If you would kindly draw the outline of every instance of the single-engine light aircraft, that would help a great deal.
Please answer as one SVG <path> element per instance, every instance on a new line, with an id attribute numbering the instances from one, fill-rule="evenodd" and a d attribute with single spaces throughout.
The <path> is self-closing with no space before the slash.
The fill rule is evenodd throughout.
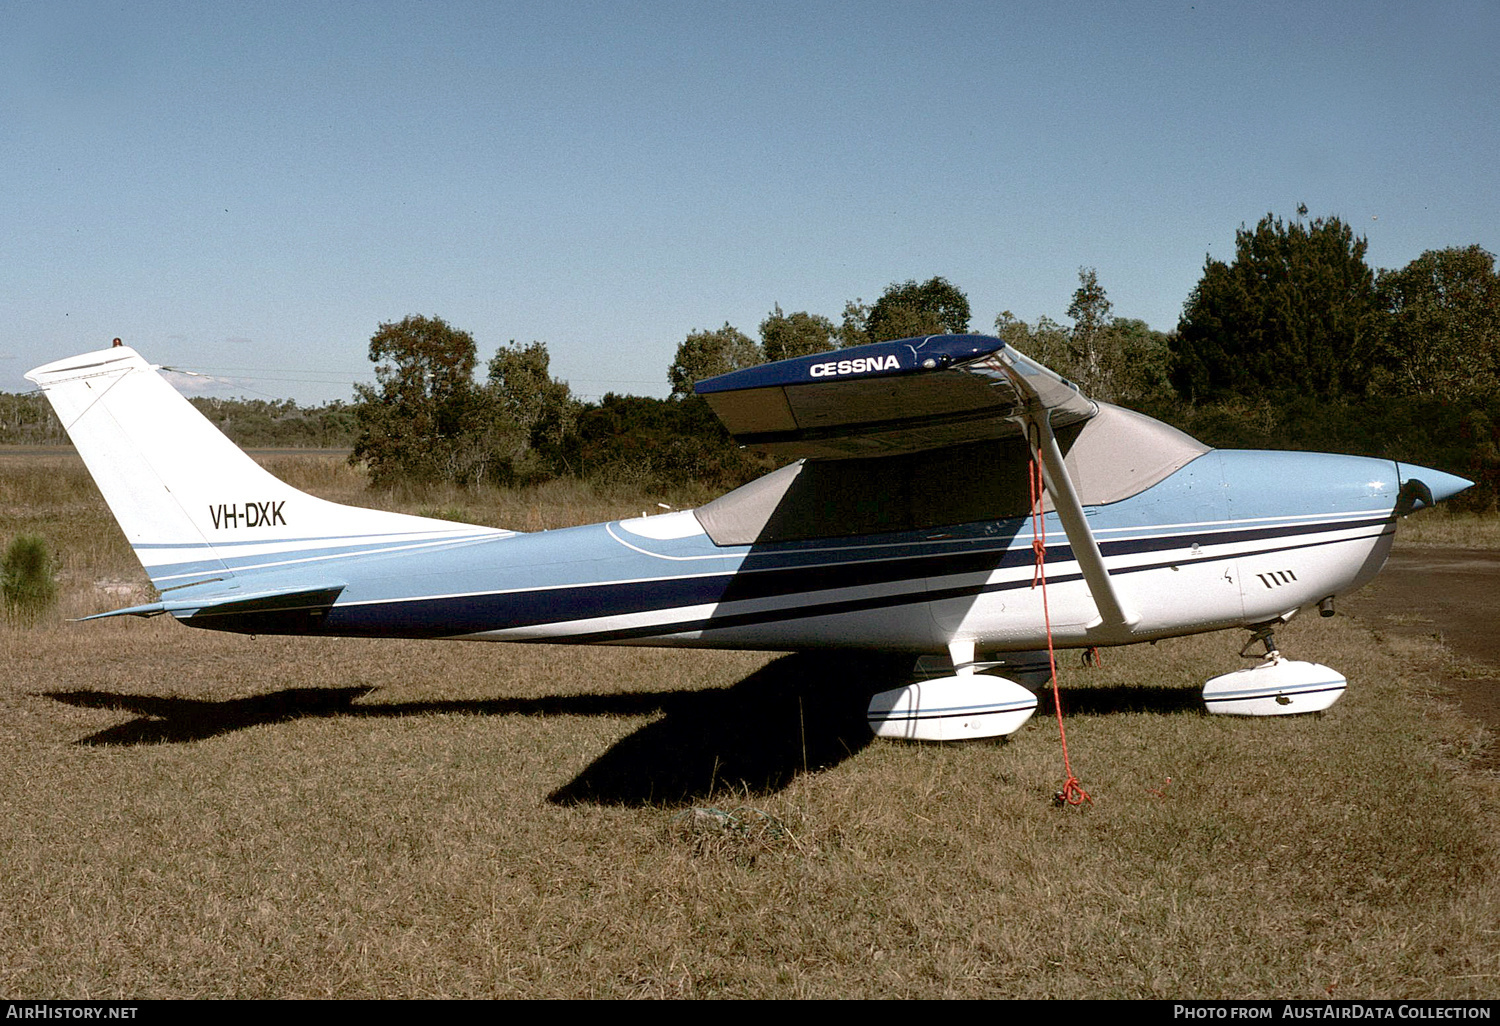
<path id="1" fill-rule="evenodd" d="M 1398 518 L 1456 493 L 1471 483 L 1443 472 L 1381 459 L 1297 452 L 1215 450 L 1148 416 L 1098 401 L 995 337 L 944 335 L 884 342 L 757 366 L 699 382 L 696 387 L 741 445 L 797 460 L 698 509 L 527 534 L 334 504 L 280 482 L 221 434 L 132 349 L 121 346 L 54 362 L 26 375 L 45 391 L 161 598 L 96 616 L 171 614 L 189 626 L 252 633 L 795 650 L 821 648 L 890 650 L 918 656 L 910 685 L 874 696 L 866 714 L 877 735 L 934 740 L 995 736 L 1015 731 L 1032 713 L 1050 649 L 1114 646 L 1231 628 L 1246 628 L 1258 665 L 1209 680 L 1203 695 L 1210 711 L 1270 716 L 1324 710 L 1344 692 L 1345 678 L 1326 666 L 1282 658 L 1271 631 L 1305 608 L 1331 615 L 1334 598 L 1371 580 L 1386 560 Z M 1036 478 L 1042 515 L 1031 518 Z"/>

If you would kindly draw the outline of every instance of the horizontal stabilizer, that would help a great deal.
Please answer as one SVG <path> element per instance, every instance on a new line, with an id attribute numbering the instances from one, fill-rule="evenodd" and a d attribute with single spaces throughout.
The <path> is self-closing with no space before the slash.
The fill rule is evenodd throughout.
<path id="1" fill-rule="evenodd" d="M 147 617 L 169 612 L 193 626 L 241 633 L 294 634 L 307 632 L 320 624 L 345 587 L 341 584 L 323 587 L 267 592 L 245 596 L 239 595 L 167 600 L 115 610 L 82 618 L 88 620 L 127 615 Z"/>

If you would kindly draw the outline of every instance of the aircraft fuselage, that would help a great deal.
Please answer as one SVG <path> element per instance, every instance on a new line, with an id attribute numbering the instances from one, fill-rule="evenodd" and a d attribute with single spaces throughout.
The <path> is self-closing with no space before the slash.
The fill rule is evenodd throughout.
<path id="1" fill-rule="evenodd" d="M 357 550 L 325 551 L 310 543 L 290 559 L 281 536 L 274 569 L 249 544 L 224 561 L 235 574 L 254 574 L 258 588 L 292 590 L 299 578 L 343 584 L 335 600 L 315 615 L 268 618 L 264 611 L 184 619 L 188 624 L 248 632 L 769 649 L 845 647 L 940 652 L 955 640 L 972 640 L 982 652 L 1045 648 L 1046 631 L 1029 517 L 1016 517 L 915 531 L 734 546 L 714 545 L 690 510 L 569 529 Z M 1394 531 L 1403 467 L 1389 460 L 1307 453 L 1210 450 L 1138 495 L 1085 511 L 1119 594 L 1144 615 L 1128 629 L 1103 624 L 1056 515 L 1045 517 L 1047 600 L 1054 642 L 1062 647 L 1117 644 L 1265 622 L 1360 586 L 1384 564 Z M 295 523 L 295 503 L 277 507 L 287 523 Z"/>

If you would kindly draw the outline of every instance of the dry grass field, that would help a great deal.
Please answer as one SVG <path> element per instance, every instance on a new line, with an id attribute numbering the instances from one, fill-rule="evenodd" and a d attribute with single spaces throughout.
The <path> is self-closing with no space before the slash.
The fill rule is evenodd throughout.
<path id="1" fill-rule="evenodd" d="M 1446 507 L 1440 506 L 1433 510 L 1413 516 L 1403 526 L 1399 544 L 1409 547 L 1434 547 L 1480 549 L 1500 549 L 1500 516 L 1492 514 L 1464 513 L 1451 513 Z"/>
<path id="2" fill-rule="evenodd" d="M 1065 660 L 1063 701 L 1073 764 L 1093 804 L 1057 808 L 1062 753 L 1049 707 L 1007 742 L 925 746 L 871 741 L 863 724 L 863 698 L 891 674 L 883 661 L 755 654 L 235 636 L 189 629 L 165 618 L 74 624 L 63 619 L 142 600 L 144 579 L 75 458 L 0 454 L 0 543 L 26 531 L 45 535 L 59 556 L 63 607 L 33 630 L 4 626 L 0 647 L 0 992 L 12 998 L 315 997 L 1493 997 L 1500 993 L 1500 790 L 1475 762 L 1491 740 L 1431 681 L 1460 668 L 1438 643 L 1380 637 L 1348 617 L 1299 621 L 1277 636 L 1288 654 L 1334 664 L 1352 681 L 1348 695 L 1325 715 L 1269 721 L 1203 716 L 1196 693 L 1203 678 L 1237 667 L 1238 633 L 1107 652 L 1098 670 Z M 332 458 L 280 458 L 272 469 L 316 493 L 530 529 L 632 514 L 702 496 L 651 497 L 565 486 L 530 493 L 365 495 L 359 476 Z"/>

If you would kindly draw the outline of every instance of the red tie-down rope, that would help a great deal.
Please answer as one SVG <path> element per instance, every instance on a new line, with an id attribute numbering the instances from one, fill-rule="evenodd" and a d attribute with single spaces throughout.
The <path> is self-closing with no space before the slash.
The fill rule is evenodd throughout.
<path id="1" fill-rule="evenodd" d="M 1092 804 L 1092 799 L 1072 772 L 1062 714 L 1056 667 L 1056 662 L 1046 590 L 1045 562 L 1046 552 L 1043 508 L 1044 484 L 1041 465 L 1038 458 L 1039 440 L 1034 438 L 1029 473 L 1033 535 L 1032 545 L 1036 560 L 1032 588 L 1041 587 L 1054 703 L 1061 743 L 1066 780 L 1058 796 L 1060 804 L 1079 805 L 1086 801 Z"/>

